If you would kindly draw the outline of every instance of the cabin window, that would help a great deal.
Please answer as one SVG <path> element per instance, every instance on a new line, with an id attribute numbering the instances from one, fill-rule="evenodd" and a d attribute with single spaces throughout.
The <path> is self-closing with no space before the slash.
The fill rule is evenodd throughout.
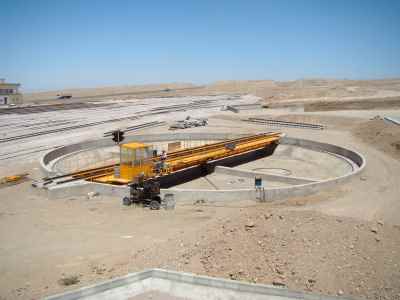
<path id="1" fill-rule="evenodd" d="M 121 148 L 121 164 L 130 165 L 132 161 L 131 158 L 131 154 L 129 149 L 122 147 Z"/>

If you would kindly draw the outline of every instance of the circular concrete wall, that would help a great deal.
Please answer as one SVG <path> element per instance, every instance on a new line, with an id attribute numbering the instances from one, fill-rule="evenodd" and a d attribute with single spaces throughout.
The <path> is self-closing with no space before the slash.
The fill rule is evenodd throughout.
<path id="1" fill-rule="evenodd" d="M 281 176 L 234 169 L 224 167 L 219 171 L 229 174 L 237 176 L 239 171 L 241 176 L 249 177 L 262 176 L 267 180 L 284 180 L 291 184 L 290 186 L 260 189 L 251 188 L 245 189 L 232 189 L 216 190 L 194 189 L 183 189 L 173 188 L 162 190 L 162 194 L 169 193 L 173 193 L 177 201 L 187 201 L 192 202 L 200 200 L 211 201 L 224 201 L 247 200 L 251 199 L 261 201 L 268 201 L 285 199 L 290 197 L 301 196 L 312 194 L 324 189 L 338 185 L 349 180 L 364 169 L 366 162 L 362 154 L 352 150 L 336 145 L 291 137 L 283 137 L 280 144 L 284 144 L 310 149 L 315 151 L 326 152 L 342 157 L 353 165 L 352 171 L 341 176 L 318 181 L 309 180 L 306 178 L 293 178 L 289 176 Z M 115 144 L 109 139 L 101 139 L 99 140 L 89 141 L 66 146 L 47 152 L 41 159 L 40 163 L 42 171 L 48 176 L 52 176 L 57 175 L 57 171 L 53 167 L 57 161 L 80 151 L 84 151 L 112 146 Z M 80 181 L 71 184 L 51 187 L 48 188 L 50 197 L 59 197 L 74 194 L 83 194 L 92 191 L 97 191 L 101 193 L 113 195 L 121 197 L 128 193 L 127 187 L 120 187 L 103 184 Z M 189 133 L 182 132 L 175 133 L 148 135 L 136 135 L 127 137 L 127 142 L 131 141 L 154 142 L 183 140 L 223 140 L 236 138 L 246 136 L 243 134 L 217 133 Z"/>

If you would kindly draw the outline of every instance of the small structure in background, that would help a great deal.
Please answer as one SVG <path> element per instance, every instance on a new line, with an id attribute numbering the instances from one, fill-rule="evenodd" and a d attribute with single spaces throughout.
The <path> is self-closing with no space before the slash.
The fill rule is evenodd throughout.
<path id="1" fill-rule="evenodd" d="M 264 202 L 266 201 L 265 189 L 263 183 L 263 181 L 261 177 L 255 177 L 255 188 L 257 195 L 256 197 L 259 201 Z"/>
<path id="2" fill-rule="evenodd" d="M 239 111 L 238 109 L 232 106 L 228 105 L 224 106 L 221 108 L 221 111 L 230 111 L 236 113 L 240 112 Z"/>
<path id="3" fill-rule="evenodd" d="M 62 93 L 57 95 L 57 99 L 70 99 L 72 98 L 72 94 L 66 94 Z"/>
<path id="4" fill-rule="evenodd" d="M 0 79 L 0 105 L 15 105 L 22 104 L 23 102 L 22 94 L 19 91 L 20 84 L 18 83 L 9 83 L 5 82 L 5 79 Z"/>
<path id="5" fill-rule="evenodd" d="M 206 118 L 193 118 L 189 116 L 187 116 L 185 120 L 179 120 L 172 124 L 171 124 L 169 129 L 172 130 L 178 129 L 182 129 L 194 127 L 205 126 L 208 124 L 208 119 Z"/>

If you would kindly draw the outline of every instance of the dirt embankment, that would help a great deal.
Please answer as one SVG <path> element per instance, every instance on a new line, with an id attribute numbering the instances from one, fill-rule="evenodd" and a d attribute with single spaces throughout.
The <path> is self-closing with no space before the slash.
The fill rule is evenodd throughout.
<path id="1" fill-rule="evenodd" d="M 211 227 L 203 227 L 203 233 L 192 239 L 184 233 L 180 240 L 168 242 L 161 247 L 145 249 L 133 257 L 130 265 L 139 269 L 153 266 L 164 267 L 196 273 L 245 281 L 285 286 L 291 289 L 333 295 L 344 295 L 375 299 L 396 299 L 400 294 L 400 269 L 399 264 L 400 228 L 379 222 L 363 222 L 348 218 L 326 216 L 321 214 L 308 211 L 296 212 L 259 206 L 243 210 L 233 218 L 225 218 Z M 200 206 L 197 211 L 201 215 L 203 210 Z"/>
<path id="2" fill-rule="evenodd" d="M 326 101 L 321 101 L 309 103 L 304 105 L 304 109 L 306 112 L 323 111 L 351 110 L 366 110 L 379 109 L 396 108 L 400 108 L 400 97 L 389 97 L 387 98 L 372 98 L 360 99 L 348 100 Z"/>
<path id="3" fill-rule="evenodd" d="M 400 159 L 400 126 L 386 122 L 383 119 L 376 119 L 367 121 L 355 127 L 352 131 L 353 135 L 359 138 L 364 142 L 376 148 L 377 149 L 386 153 L 397 159 Z"/>

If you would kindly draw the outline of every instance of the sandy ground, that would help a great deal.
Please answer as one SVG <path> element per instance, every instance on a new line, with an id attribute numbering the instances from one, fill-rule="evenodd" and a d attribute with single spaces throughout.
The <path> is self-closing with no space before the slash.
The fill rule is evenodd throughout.
<path id="1" fill-rule="evenodd" d="M 368 159 L 365 171 L 348 183 L 312 196 L 293 199 L 275 204 L 259 204 L 244 200 L 233 205 L 224 203 L 193 205 L 178 205 L 174 211 L 151 211 L 141 208 L 123 207 L 120 200 L 102 196 L 92 198 L 80 197 L 52 200 L 42 191 L 32 188 L 29 181 L 16 186 L 0 187 L 0 299 L 38 299 L 44 296 L 76 288 L 146 268 L 155 267 L 268 284 L 283 285 L 291 289 L 334 295 L 344 295 L 372 299 L 400 299 L 400 201 L 400 168 L 398 142 L 398 128 L 378 120 L 369 120 L 376 115 L 400 114 L 399 110 L 393 109 L 389 111 L 367 110 L 317 112 L 311 113 L 293 112 L 289 109 L 246 111 L 239 114 L 214 112 L 208 127 L 188 130 L 220 132 L 228 131 L 247 132 L 267 131 L 274 129 L 238 121 L 242 118 L 255 115 L 318 123 L 329 126 L 323 131 L 285 128 L 281 130 L 290 135 L 333 143 L 360 151 Z M 32 178 L 40 177 L 37 161 L 22 158 L 0 166 L 1 175 L 29 170 Z M 60 280 L 76 275 L 79 282 L 65 287 Z M 367 91 L 376 87 L 365 85 Z"/>
<path id="2" fill-rule="evenodd" d="M 53 101 L 58 98 L 59 95 L 70 95 L 73 97 L 66 102 L 76 101 L 74 99 L 81 99 L 85 98 L 88 99 L 100 97 L 105 97 L 116 96 L 124 98 L 124 96 L 133 95 L 147 97 L 154 95 L 169 95 L 177 91 L 183 91 L 197 87 L 189 83 L 171 83 L 169 84 L 139 85 L 114 86 L 106 87 L 72 89 L 68 89 L 53 91 L 48 91 L 28 93 L 24 93 L 24 101 L 28 103 L 40 103 Z"/>
<path id="3" fill-rule="evenodd" d="M 121 99 L 159 97 L 166 97 L 194 95 L 209 95 L 225 93 L 236 94 L 252 94 L 263 98 L 268 105 L 280 105 L 300 103 L 311 103 L 317 107 L 311 106 L 309 110 L 321 109 L 320 105 L 324 106 L 362 99 L 389 99 L 395 97 L 398 106 L 400 91 L 400 79 L 374 80 L 337 80 L 315 79 L 307 79 L 282 82 L 283 81 L 263 80 L 219 81 L 200 86 L 188 83 L 176 83 L 153 85 L 135 86 L 131 85 L 111 87 L 102 87 L 82 89 L 71 89 L 24 94 L 24 101 L 28 103 L 39 103 L 48 102 L 53 103 L 59 94 L 72 94 L 73 98 L 62 102 L 73 102 L 81 99 L 101 101 L 101 98 L 108 99 L 115 96 Z M 380 101 L 375 101 L 371 109 L 377 106 Z M 357 105 L 359 110 L 361 105 Z M 340 109 L 336 106 L 335 110 Z"/>

